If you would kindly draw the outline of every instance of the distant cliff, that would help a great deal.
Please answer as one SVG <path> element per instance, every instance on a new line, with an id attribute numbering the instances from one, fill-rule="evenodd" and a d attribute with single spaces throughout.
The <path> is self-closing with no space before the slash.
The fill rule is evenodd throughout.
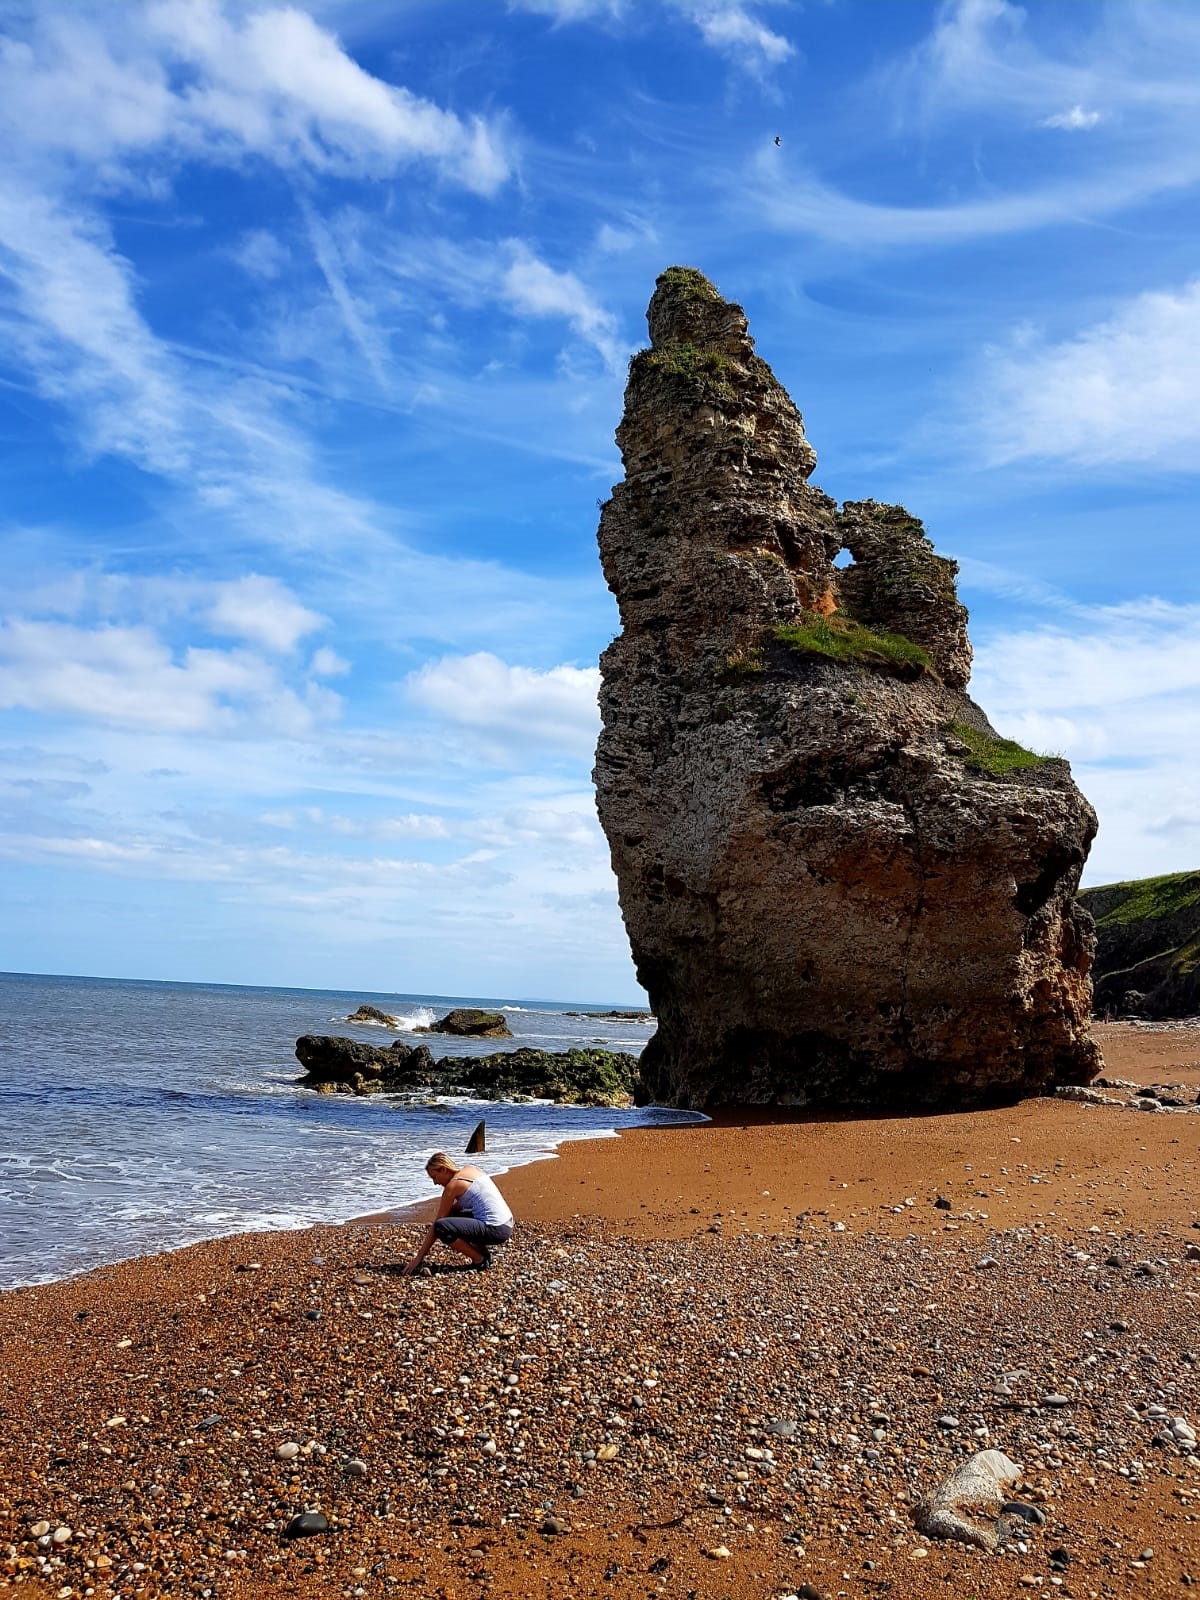
<path id="1" fill-rule="evenodd" d="M 1095 919 L 1098 941 L 1094 975 L 1096 1013 L 1138 1014 L 1156 1018 L 1200 1015 L 1200 870 L 1098 887 L 1082 892 L 1079 898 Z"/>
<path id="2" fill-rule="evenodd" d="M 599 544 L 606 578 L 618 602 L 623 630 L 603 656 L 597 794 L 637 968 L 659 1025 L 641 1060 L 650 1095 L 672 1104 L 967 1105 L 1091 1078 L 1099 1062 L 1089 1031 L 1093 926 L 1074 896 L 1097 822 L 1063 760 L 1038 756 L 999 736 L 965 691 L 972 658 L 953 562 L 937 554 L 918 520 L 898 505 L 835 502 L 807 481 L 817 461 L 796 407 L 752 344 L 744 314 L 695 269 L 675 267 L 661 274 L 647 313 L 651 345 L 632 359 L 618 438 L 626 473 L 600 515 Z"/>

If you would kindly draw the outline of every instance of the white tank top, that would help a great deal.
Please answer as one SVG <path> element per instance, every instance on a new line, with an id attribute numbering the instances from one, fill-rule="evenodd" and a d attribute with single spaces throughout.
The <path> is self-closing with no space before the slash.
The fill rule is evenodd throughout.
<path id="1" fill-rule="evenodd" d="M 495 1226 L 513 1223 L 513 1215 L 498 1188 L 490 1177 L 483 1175 L 473 1180 L 458 1201 L 460 1209 L 482 1223 Z"/>

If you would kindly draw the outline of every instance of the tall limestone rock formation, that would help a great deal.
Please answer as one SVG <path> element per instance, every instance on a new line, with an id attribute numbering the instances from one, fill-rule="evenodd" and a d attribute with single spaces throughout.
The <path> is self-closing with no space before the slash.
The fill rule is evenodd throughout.
<path id="1" fill-rule="evenodd" d="M 1093 930 L 1074 896 L 1097 821 L 1062 760 L 1038 758 L 998 736 L 965 691 L 972 657 L 952 562 L 936 555 L 919 522 L 897 506 L 835 502 L 807 482 L 816 462 L 795 406 L 753 347 L 744 314 L 694 269 L 672 268 L 660 276 L 648 313 L 651 346 L 633 359 L 618 438 L 627 474 L 604 507 L 598 535 L 606 578 L 619 603 L 623 631 L 604 654 L 596 786 L 635 960 L 660 1026 L 642 1060 L 652 1098 L 694 1108 L 739 1103 L 883 1106 L 968 1105 L 1091 1078 L 1100 1061 L 1088 1034 Z"/>

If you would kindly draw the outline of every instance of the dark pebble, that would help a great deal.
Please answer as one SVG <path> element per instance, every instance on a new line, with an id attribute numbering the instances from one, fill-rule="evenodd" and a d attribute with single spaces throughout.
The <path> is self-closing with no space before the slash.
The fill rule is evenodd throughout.
<path id="1" fill-rule="evenodd" d="M 800 1600 L 826 1600 L 822 1592 L 812 1585 L 807 1583 L 802 1583 L 795 1592 Z"/>
<path id="2" fill-rule="evenodd" d="M 212 1414 L 199 1421 L 196 1425 L 198 1431 L 207 1430 L 215 1426 L 223 1420 L 221 1414 Z"/>
<path id="3" fill-rule="evenodd" d="M 284 1529 L 284 1536 L 288 1538 L 308 1537 L 329 1531 L 329 1522 L 325 1515 L 318 1511 L 309 1511 L 294 1516 Z"/>
<path id="4" fill-rule="evenodd" d="M 1027 1502 L 1005 1502 L 1002 1508 L 1002 1514 L 1019 1516 L 1028 1522 L 1040 1525 L 1046 1524 L 1046 1515 L 1037 1507 Z"/>
<path id="5" fill-rule="evenodd" d="M 565 1524 L 558 1516 L 549 1515 L 544 1518 L 541 1525 L 541 1533 L 549 1535 L 559 1535 L 565 1531 Z"/>
<path id="6" fill-rule="evenodd" d="M 1059 1547 L 1049 1552 L 1048 1557 L 1049 1563 L 1053 1566 L 1064 1568 L 1070 1563 L 1071 1558 L 1069 1553 L 1064 1547 Z"/>

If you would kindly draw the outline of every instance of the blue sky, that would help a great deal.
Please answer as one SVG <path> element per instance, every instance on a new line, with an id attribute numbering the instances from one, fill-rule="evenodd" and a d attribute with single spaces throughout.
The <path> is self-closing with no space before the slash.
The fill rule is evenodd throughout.
<path id="1" fill-rule="evenodd" d="M 800 405 L 820 463 L 814 480 L 837 497 L 904 501 L 961 567 L 977 660 L 973 690 L 1003 733 L 1069 755 L 1103 822 L 1087 882 L 1194 867 L 1200 857 L 1196 493 L 1200 454 L 1200 8 L 1191 3 L 873 0 L 326 0 L 313 4 L 41 4 L 0 4 L 0 464 L 5 583 L 0 600 L 0 968 L 409 991 L 634 999 L 638 996 L 590 788 L 598 655 L 617 625 L 595 553 L 596 502 L 621 475 L 612 435 L 655 275 L 671 262 L 699 266 L 747 310 L 759 348 Z"/>

